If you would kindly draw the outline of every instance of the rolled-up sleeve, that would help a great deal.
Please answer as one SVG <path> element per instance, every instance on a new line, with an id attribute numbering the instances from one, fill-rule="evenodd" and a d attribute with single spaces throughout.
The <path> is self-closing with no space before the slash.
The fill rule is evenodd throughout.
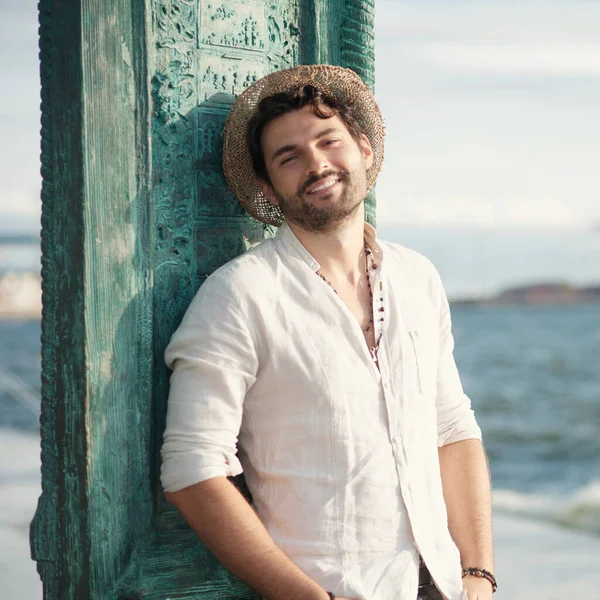
<path id="1" fill-rule="evenodd" d="M 255 380 L 258 367 L 257 353 L 247 316 L 232 285 L 217 275 L 212 275 L 203 285 L 192 302 L 181 324 L 173 336 L 165 352 L 166 365 L 172 369 L 166 424 L 162 449 L 161 483 L 166 492 L 174 492 L 217 476 L 235 476 L 243 471 L 236 454 L 238 434 L 241 426 L 244 398 Z"/>
<path id="2" fill-rule="evenodd" d="M 482 439 L 482 435 L 471 406 L 471 401 L 464 392 L 454 358 L 454 342 L 449 304 L 440 278 L 436 270 L 434 278 L 434 288 L 439 309 L 440 351 L 437 384 L 436 406 L 437 412 L 438 447 L 468 439 Z"/>

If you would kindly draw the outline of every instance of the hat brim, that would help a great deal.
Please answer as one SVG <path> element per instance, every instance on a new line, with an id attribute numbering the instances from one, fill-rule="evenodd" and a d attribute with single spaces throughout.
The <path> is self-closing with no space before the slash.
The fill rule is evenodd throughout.
<path id="1" fill-rule="evenodd" d="M 371 144 L 374 157 L 372 165 L 367 171 L 367 190 L 371 189 L 375 182 L 382 166 L 384 151 L 384 125 L 379 108 L 371 91 L 354 71 L 342 67 L 327 65 L 300 65 L 293 68 L 277 71 L 262 78 L 248 88 L 238 97 L 229 114 L 224 128 L 223 149 L 223 169 L 228 186 L 250 216 L 266 224 L 280 226 L 284 219 L 283 213 L 264 196 L 258 184 L 247 142 L 247 131 L 248 123 L 261 100 L 277 93 L 288 91 L 310 84 L 324 93 L 348 103 L 352 114 Z"/>

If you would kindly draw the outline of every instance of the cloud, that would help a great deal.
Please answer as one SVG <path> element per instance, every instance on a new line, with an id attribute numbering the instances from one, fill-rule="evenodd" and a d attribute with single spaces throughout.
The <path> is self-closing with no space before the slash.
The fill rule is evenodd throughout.
<path id="1" fill-rule="evenodd" d="M 432 196 L 400 197 L 392 195 L 385 186 L 377 186 L 378 224 L 388 226 L 462 227 L 479 228 L 524 229 L 581 229 L 587 227 L 587 223 L 569 206 L 563 200 L 553 197 L 523 197 L 516 195 L 491 199 L 463 196 L 440 195 Z"/>
<path id="2" fill-rule="evenodd" d="M 377 0 L 376 14 L 377 42 L 387 38 L 410 44 L 415 41 L 504 43 L 547 42 L 552 44 L 573 43 L 597 43 L 600 20 L 600 8 L 597 2 L 586 0 L 487 0 L 481 3 L 470 0 Z"/>
<path id="3" fill-rule="evenodd" d="M 377 188 L 379 221 L 420 225 L 468 225 L 478 227 L 587 227 L 600 220 L 600 172 L 596 165 L 600 150 L 600 45 L 597 34 L 600 27 L 600 2 L 535 0 L 473 2 L 468 0 L 378 0 L 376 19 L 376 94 L 387 123 L 386 160 Z"/>
<path id="4" fill-rule="evenodd" d="M 594 77 L 600 75 L 600 44 L 558 44 L 540 43 L 524 40 L 520 43 L 442 43 L 432 42 L 418 45 L 416 51 L 435 66 L 479 73 L 512 74 L 527 76 L 546 75 L 570 77 Z"/>

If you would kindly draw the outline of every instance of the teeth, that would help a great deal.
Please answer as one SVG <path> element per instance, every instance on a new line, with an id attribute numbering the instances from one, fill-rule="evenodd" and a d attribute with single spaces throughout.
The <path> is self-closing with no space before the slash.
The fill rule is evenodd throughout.
<path id="1" fill-rule="evenodd" d="M 336 183 L 337 183 L 337 179 L 333 179 L 335 180 L 330 180 L 329 182 L 325 182 L 325 183 L 310 191 L 311 194 L 321 190 L 326 189 L 332 186 Z"/>

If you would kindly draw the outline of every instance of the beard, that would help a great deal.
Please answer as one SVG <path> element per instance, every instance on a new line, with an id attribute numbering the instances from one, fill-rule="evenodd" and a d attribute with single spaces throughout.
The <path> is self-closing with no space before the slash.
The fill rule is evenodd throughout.
<path id="1" fill-rule="evenodd" d="M 336 229 L 338 225 L 355 215 L 367 195 L 366 184 L 366 173 L 360 182 L 348 171 L 342 170 L 340 171 L 328 171 L 321 175 L 314 175 L 308 178 L 300 187 L 296 194 L 290 195 L 284 195 L 273 188 L 273 192 L 277 200 L 286 220 L 297 225 L 306 231 L 324 233 Z M 331 176 L 337 177 L 343 187 L 337 202 L 320 207 L 310 203 L 310 196 L 306 191 L 312 184 Z"/>

